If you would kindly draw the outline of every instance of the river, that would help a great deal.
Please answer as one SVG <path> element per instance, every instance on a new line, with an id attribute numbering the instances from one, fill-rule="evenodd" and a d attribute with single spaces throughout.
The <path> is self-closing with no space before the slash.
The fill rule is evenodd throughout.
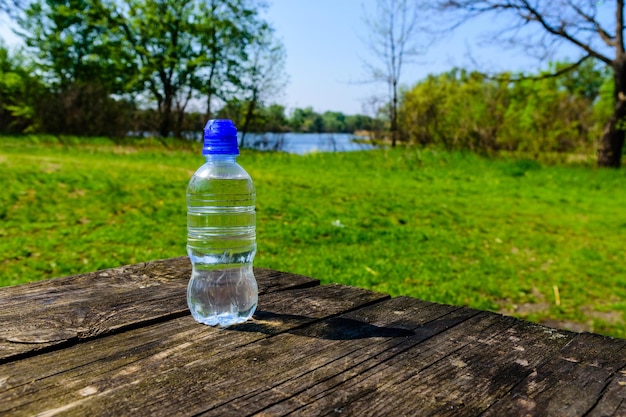
<path id="1" fill-rule="evenodd" d="M 366 150 L 370 150 L 376 148 L 372 145 L 356 142 L 352 139 L 367 139 L 346 133 L 247 133 L 245 136 L 245 142 L 244 147 L 261 150 L 273 150 L 296 154 L 303 154 L 315 152 L 340 152 Z M 241 133 L 239 137 L 241 142 Z"/>

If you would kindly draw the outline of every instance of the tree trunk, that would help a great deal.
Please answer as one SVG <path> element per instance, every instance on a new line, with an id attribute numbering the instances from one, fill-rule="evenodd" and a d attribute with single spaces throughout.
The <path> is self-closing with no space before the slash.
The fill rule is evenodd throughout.
<path id="1" fill-rule="evenodd" d="M 188 91 L 186 96 L 183 102 L 176 100 L 176 122 L 175 126 L 174 133 L 175 138 L 182 139 L 182 131 L 184 127 L 185 118 L 186 114 L 185 111 L 188 104 L 192 96 L 193 89 L 192 91 L 191 87 Z"/>
<path id="2" fill-rule="evenodd" d="M 170 133 L 171 129 L 171 120 L 172 116 L 171 107 L 171 103 L 167 104 L 166 102 L 164 109 L 161 114 L 161 118 L 159 126 L 159 136 L 163 138 L 168 137 Z"/>
<path id="3" fill-rule="evenodd" d="M 175 138 L 180 139 L 182 138 L 182 130 L 184 121 L 185 111 L 184 113 L 184 108 L 177 108 L 176 111 L 176 121 L 174 126 L 174 130 L 173 130 Z"/>
<path id="4" fill-rule="evenodd" d="M 212 116 L 211 105 L 212 96 L 210 92 L 208 92 L 207 95 L 207 110 L 205 118 L 206 121 L 210 120 Z"/>
<path id="5" fill-rule="evenodd" d="M 614 94 L 614 113 L 604 128 L 602 137 L 598 146 L 598 167 L 620 168 L 621 164 L 621 157 L 625 138 L 626 108 L 626 56 L 616 59 L 614 67 L 614 81 L 615 85 Z"/>
<path id="6" fill-rule="evenodd" d="M 168 147 L 165 140 L 169 135 L 171 130 L 172 124 L 172 103 L 173 99 L 171 95 L 166 88 L 165 99 L 164 97 L 163 107 L 159 106 L 160 113 L 159 134 L 159 141 L 166 147 Z"/>
<path id="7" fill-rule="evenodd" d="M 392 99 L 390 115 L 391 117 L 391 127 L 390 125 L 392 143 L 392 147 L 396 147 L 398 133 L 397 114 L 397 80 L 394 79 L 392 82 Z"/>
<path id="8" fill-rule="evenodd" d="M 253 118 L 257 102 L 257 91 L 255 90 L 251 99 L 246 113 L 242 130 L 241 142 L 239 146 L 243 148 L 245 144 L 245 137 L 248 131 L 251 122 Z"/>

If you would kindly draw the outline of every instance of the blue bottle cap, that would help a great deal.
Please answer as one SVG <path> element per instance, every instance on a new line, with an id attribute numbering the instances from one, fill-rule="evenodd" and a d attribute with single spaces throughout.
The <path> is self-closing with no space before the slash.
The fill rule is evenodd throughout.
<path id="1" fill-rule="evenodd" d="M 239 152 L 237 136 L 237 130 L 232 120 L 222 119 L 210 119 L 204 127 L 204 138 L 203 155 L 239 155 Z"/>

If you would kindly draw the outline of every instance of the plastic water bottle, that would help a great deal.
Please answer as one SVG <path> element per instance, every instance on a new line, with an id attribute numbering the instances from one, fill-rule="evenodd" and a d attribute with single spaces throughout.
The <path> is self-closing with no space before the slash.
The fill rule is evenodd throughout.
<path id="1" fill-rule="evenodd" d="M 187 251 L 193 266 L 191 278 L 188 285 L 187 300 L 189 308 L 195 320 L 208 325 L 225 327 L 246 321 L 254 314 L 258 300 L 258 289 L 252 266 L 256 251 L 255 214 L 255 189 L 250 176 L 235 160 L 239 153 L 236 128 L 231 120 L 209 120 L 204 129 L 204 139 L 203 154 L 208 161 L 195 172 L 189 183 L 187 190 L 188 228 Z"/>

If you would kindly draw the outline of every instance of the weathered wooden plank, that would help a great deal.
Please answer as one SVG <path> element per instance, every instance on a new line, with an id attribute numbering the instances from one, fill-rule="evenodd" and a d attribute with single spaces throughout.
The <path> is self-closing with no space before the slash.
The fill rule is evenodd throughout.
<path id="1" fill-rule="evenodd" d="M 326 320 L 317 329 L 316 336 L 301 336 L 309 326 L 302 327 L 263 341 L 250 344 L 235 352 L 227 352 L 217 361 L 210 358 L 195 366 L 168 376 L 172 380 L 180 378 L 183 373 L 190 379 L 204 381 L 204 384 L 188 387 L 171 384 L 166 389 L 156 388 L 156 400 L 152 398 L 145 402 L 142 409 L 149 414 L 169 415 L 186 403 L 189 412 L 195 414 L 207 410 L 217 415 L 248 415 L 275 401 L 275 396 L 282 396 L 306 375 L 312 375 L 313 379 L 319 378 L 326 379 L 328 374 L 340 372 L 354 360 L 364 360 L 373 354 L 370 349 L 383 352 L 412 333 L 400 327 L 382 327 L 342 317 L 336 320 Z M 431 319 L 446 314 L 432 310 L 430 314 Z M 453 320 L 449 318 L 440 322 L 446 326 Z M 203 372 L 207 368 L 212 370 L 209 376 Z M 201 402 L 193 399 L 202 398 Z"/>
<path id="2" fill-rule="evenodd" d="M 626 368 L 623 368 L 614 376 L 601 394 L 601 396 L 586 417 L 611 417 L 626 416 Z"/>
<path id="3" fill-rule="evenodd" d="M 189 270 L 186 257 L 151 265 L 152 271 L 139 264 L 102 278 L 95 273 L 25 286 L 25 296 L 15 286 L 0 292 L 0 307 L 10 306 L 0 310 L 0 336 L 9 334 L 1 345 L 34 347 L 59 345 L 65 348 L 38 354 L 13 356 L 0 365 L 0 414 L 27 415 L 143 414 L 148 415 L 369 415 L 532 415 L 585 416 L 626 415 L 626 340 L 559 331 L 491 313 L 404 298 L 388 299 L 385 295 L 338 285 L 319 287 L 314 280 L 266 270 L 256 270 L 262 294 L 255 320 L 224 330 L 198 325 L 187 314 L 184 294 Z M 16 328 L 32 339 L 20 338 L 20 332 L 2 333 L 4 324 L 24 319 Z M 35 310 L 21 316 L 16 311 L 31 307 Z M 148 301 L 139 297 L 148 294 Z"/>
<path id="4" fill-rule="evenodd" d="M 109 295 L 100 291 L 122 288 L 148 288 L 171 282 L 186 289 L 186 285 L 191 273 L 191 267 L 188 257 L 180 257 L 130 265 L 83 274 L 46 280 L 20 285 L 0 288 L 0 305 L 8 309 L 41 303 L 42 305 L 73 303 L 83 297 L 93 297 L 94 293 L 98 295 Z M 295 274 L 276 271 L 264 268 L 254 268 L 256 276 L 259 282 L 259 291 L 263 293 L 307 285 L 318 285 L 319 280 Z M 4 308 L 0 313 L 0 317 L 6 315 Z M 68 292 L 72 292 L 72 297 L 68 297 Z"/>
<path id="5" fill-rule="evenodd" d="M 239 388 L 243 383 L 244 392 L 247 384 L 246 379 L 251 379 L 257 388 L 260 380 L 286 376 L 301 356 L 305 358 L 318 351 L 318 345 L 307 343 L 295 353 L 283 340 L 272 344 L 280 353 L 267 351 L 265 343 L 252 349 L 236 350 L 230 346 L 218 355 L 209 347 L 211 355 L 199 353 L 191 355 L 192 347 L 186 347 L 185 359 L 180 361 L 187 366 L 181 367 L 181 363 L 172 363 L 175 358 L 161 359 L 168 364 L 158 363 L 148 366 L 140 366 L 141 361 L 133 360 L 132 366 L 157 372 L 152 377 L 143 371 L 139 382 L 129 388 L 132 393 L 136 390 L 149 392 L 141 405 L 143 413 L 167 415 L 185 407 L 191 412 L 200 405 L 199 410 L 205 409 L 206 405 L 198 402 L 224 401 L 240 394 Z M 324 317 L 325 312 L 344 311 L 352 307 L 357 300 L 367 300 L 371 296 L 358 290 L 335 286 L 310 289 L 294 298 L 294 302 L 284 303 L 284 297 L 275 296 L 271 309 L 262 308 L 268 320 L 232 332 L 228 330 L 220 334 L 229 336 L 226 342 L 231 342 L 232 338 L 245 337 L 248 344 L 253 338 L 263 334 L 275 334 L 284 317 L 291 321 L 300 319 L 300 323 L 293 322 L 291 327 L 296 329 L 303 319 L 312 315 Z M 342 355 L 341 338 L 372 336 L 371 329 L 375 329 L 378 338 L 397 334 L 398 329 L 385 329 L 365 324 L 365 334 L 355 333 L 350 323 L 344 323 L 335 336 L 328 336 L 328 329 L 324 330 L 329 340 L 335 339 L 336 354 Z M 125 403 L 129 390 L 118 392 L 107 392 L 103 401 L 115 404 Z M 118 387 L 124 387 L 124 382 L 107 372 L 105 382 Z M 71 375 L 54 375 L 53 380 L 59 379 L 61 383 L 74 385 Z M 92 380 L 80 386 L 97 387 L 102 392 L 102 385 Z M 49 395 L 53 392 L 49 385 L 37 389 Z M 266 367 L 266 359 L 271 359 L 279 365 Z M 262 365 L 266 371 L 260 376 L 260 367 L 254 368 L 250 365 Z M 444 315 L 432 307 L 431 316 Z M 201 345 L 205 346 L 201 352 L 206 352 L 207 341 L 203 340 Z M 263 333 L 251 332 L 254 328 L 260 329 Z M 191 387 L 187 386 L 189 381 L 197 381 Z M 194 338 L 187 338 L 195 347 Z M 171 352 L 172 347 L 160 347 Z M 55 398 L 63 394 L 54 393 Z M 154 384 L 155 379 L 159 380 L 159 384 Z M 292 339 L 302 339 L 292 335 Z M 367 342 L 375 343 L 378 339 Z M 214 342 L 219 346 L 220 340 Z M 0 395 L 0 404 L 3 399 Z"/>
<path id="6" fill-rule="evenodd" d="M 478 415 L 533 371 L 534 366 L 545 361 L 570 339 L 571 335 L 553 339 L 546 335 L 545 328 L 511 318 L 482 312 L 465 321 L 418 344 L 410 345 L 403 350 L 373 357 L 374 365 L 359 373 L 352 372 L 326 380 L 262 411 L 259 415 L 282 415 L 289 414 L 308 416 L 342 414 L 347 415 Z"/>
<path id="7" fill-rule="evenodd" d="M 161 261 L 157 261 L 12 287 L 0 288 L 0 363 L 40 351 L 140 325 L 187 315 L 186 288 L 191 271 L 189 260 L 185 256 Z M 261 294 L 289 289 L 318 285 L 320 281 L 297 275 L 256 268 L 255 272 Z"/>
<path id="8" fill-rule="evenodd" d="M 289 331 L 265 340 L 246 339 L 255 335 L 277 333 L 266 328 L 283 319 L 296 320 L 293 308 L 303 309 L 302 303 L 308 303 L 307 314 L 320 314 L 328 308 L 318 308 L 324 301 L 318 297 L 304 296 L 290 303 L 281 303 L 281 297 L 276 297 L 276 310 L 266 310 L 267 322 L 253 323 L 246 329 L 238 329 L 233 337 L 245 339 L 237 350 L 228 342 L 228 348 L 215 353 L 214 348 L 224 341 L 219 338 L 211 343 L 202 338 L 200 346 L 191 337 L 183 349 L 155 349 L 149 358 L 122 365 L 98 375 L 93 370 L 82 368 L 79 377 L 64 372 L 45 379 L 49 382 L 55 380 L 61 388 L 39 387 L 37 391 L 49 397 L 12 409 L 13 413 L 41 411 L 40 405 L 78 415 L 86 411 L 102 413 L 107 410 L 112 414 L 140 411 L 151 415 L 194 414 L 204 411 L 214 415 L 236 415 L 258 411 L 272 416 L 294 411 L 302 415 L 314 415 L 341 410 L 349 415 L 374 414 L 402 415 L 394 413 L 406 403 L 426 400 L 433 392 L 439 394 L 435 403 L 447 405 L 440 393 L 449 393 L 438 384 L 446 379 L 444 373 L 464 368 L 460 364 L 464 357 L 460 352 L 476 350 L 481 354 L 498 342 L 512 343 L 514 355 L 521 353 L 524 342 L 515 341 L 517 320 L 490 314 L 447 306 L 432 305 L 410 299 L 395 299 L 307 326 L 295 324 Z M 470 397 L 481 390 L 467 390 L 466 384 L 456 388 Z M 342 287 L 330 287 L 335 292 L 330 299 L 342 298 Z M 414 383 L 423 377 L 429 381 L 416 392 Z M 428 377 L 428 369 L 438 367 L 440 371 Z M 208 344 L 210 355 L 199 347 Z M 218 336 L 229 335 L 230 342 L 231 330 L 226 330 Z M 529 342 L 539 352 L 546 346 L 536 346 Z M 352 298 L 344 296 L 340 306 Z M 503 330 L 504 338 L 493 338 Z M 61 404 L 52 400 L 65 399 Z M 375 394 L 373 401 L 366 398 Z M 323 292 L 325 287 L 314 288 Z M 365 404 L 367 408 L 354 407 Z"/>
<path id="9" fill-rule="evenodd" d="M 484 416 L 518 416 L 533 415 L 566 417 L 570 416 L 605 415 L 602 409 L 611 409 L 615 412 L 626 398 L 626 391 L 624 375 L 620 371 L 626 364 L 626 340 L 610 338 L 587 333 L 577 335 L 550 361 L 538 367 L 502 401 L 493 405 Z"/>
<path id="10" fill-rule="evenodd" d="M 259 319 L 227 329 L 218 329 L 198 324 L 189 317 L 183 317 L 85 342 L 60 350 L 0 365 L 0 414 L 5 412 L 17 415 L 68 413 L 72 415 L 96 414 L 105 415 L 116 415 L 140 412 L 144 415 L 146 403 L 176 401 L 176 407 L 160 415 L 185 414 L 211 395 L 212 380 L 220 373 L 236 379 L 235 369 L 226 359 L 246 345 L 352 309 L 384 300 L 389 296 L 359 289 L 332 285 L 270 293 L 260 297 Z M 205 391 L 200 397 L 172 397 L 172 389 L 193 392 L 199 388 Z M 253 363 L 253 357 L 241 359 Z"/>
<path id="11" fill-rule="evenodd" d="M 235 415 L 261 413 L 268 415 L 282 415 L 296 410 L 317 393 L 333 389 L 348 380 L 357 378 L 381 363 L 421 343 L 466 321 L 480 313 L 476 310 L 435 304 L 404 297 L 400 297 L 302 328 L 267 343 L 254 354 L 266 369 L 273 369 L 280 365 L 273 364 L 280 355 L 281 345 L 300 346 L 291 349 L 306 353 L 305 360 L 297 361 L 288 369 L 278 375 L 273 375 L 269 372 L 258 372 L 257 376 L 246 379 L 234 391 L 239 395 L 224 404 L 213 402 L 203 415 Z"/>

